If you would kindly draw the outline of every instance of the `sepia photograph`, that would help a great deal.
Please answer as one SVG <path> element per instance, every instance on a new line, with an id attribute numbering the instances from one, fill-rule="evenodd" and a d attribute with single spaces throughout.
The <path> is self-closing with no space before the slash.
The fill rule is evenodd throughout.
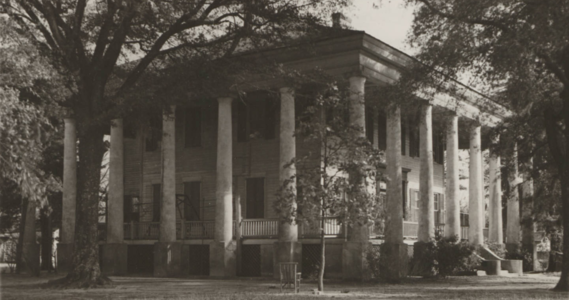
<path id="1" fill-rule="evenodd" d="M 569 22 L 569 0 L 0 0 L 0 299 L 194 299 L 199 300 L 324 299 L 569 299 Z"/>

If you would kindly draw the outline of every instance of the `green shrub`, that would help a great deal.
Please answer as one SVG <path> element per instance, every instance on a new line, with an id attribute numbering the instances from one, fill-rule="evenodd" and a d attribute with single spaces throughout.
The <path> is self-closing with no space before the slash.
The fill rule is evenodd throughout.
<path id="1" fill-rule="evenodd" d="M 367 248 L 366 254 L 365 259 L 366 257 L 367 264 L 371 273 L 372 278 L 377 279 L 381 278 L 381 269 L 385 266 L 381 266 L 385 264 L 383 264 L 380 259 L 381 253 L 381 245 L 374 245 Z"/>
<path id="2" fill-rule="evenodd" d="M 416 243 L 414 249 L 414 255 L 411 259 L 410 263 L 411 267 L 411 274 L 425 276 L 436 276 L 445 277 L 466 272 L 473 272 L 481 263 L 480 257 L 476 255 L 474 246 L 465 241 L 458 242 L 458 237 L 456 236 L 449 238 L 439 236 L 434 240 L 427 243 Z M 379 279 L 383 276 L 381 270 L 385 269 L 388 263 L 386 259 L 385 255 L 381 256 L 382 250 L 381 244 L 368 247 L 366 254 L 366 260 L 373 278 Z M 417 250 L 423 254 L 417 255 Z"/>
<path id="3" fill-rule="evenodd" d="M 532 271 L 533 269 L 533 256 L 532 249 L 526 246 L 522 246 L 517 248 L 521 250 L 518 252 L 511 252 L 513 253 L 508 252 L 505 257 L 506 259 L 515 260 L 522 260 L 523 270 L 525 272 Z"/>
<path id="4" fill-rule="evenodd" d="M 446 277 L 451 275 L 455 275 L 461 272 L 469 272 L 474 271 L 476 267 L 480 266 L 481 262 L 478 256 L 474 255 L 475 247 L 467 242 L 465 241 L 458 242 L 458 236 L 447 238 L 439 238 L 437 241 L 437 245 L 438 275 L 442 277 Z"/>

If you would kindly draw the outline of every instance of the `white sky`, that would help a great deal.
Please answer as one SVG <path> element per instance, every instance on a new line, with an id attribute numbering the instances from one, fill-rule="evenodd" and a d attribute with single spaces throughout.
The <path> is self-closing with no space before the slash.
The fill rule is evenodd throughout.
<path id="1" fill-rule="evenodd" d="M 357 30 L 361 30 L 406 53 L 412 55 L 415 53 L 405 42 L 407 34 L 411 27 L 413 19 L 413 7 L 405 7 L 405 1 L 401 0 L 353 0 L 353 7 L 344 13 L 353 29 Z"/>

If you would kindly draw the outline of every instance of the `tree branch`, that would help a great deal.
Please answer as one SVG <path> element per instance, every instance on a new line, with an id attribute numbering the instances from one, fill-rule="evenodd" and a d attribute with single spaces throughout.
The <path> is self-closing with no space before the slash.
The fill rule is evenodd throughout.
<path id="1" fill-rule="evenodd" d="M 426 0 L 415 0 L 422 3 L 430 10 L 434 13 L 442 17 L 453 20 L 457 20 L 462 21 L 469 24 L 474 24 L 490 26 L 495 27 L 506 32 L 512 31 L 508 27 L 499 21 L 479 18 L 462 18 L 455 15 L 444 12 L 433 5 L 430 1 Z"/>

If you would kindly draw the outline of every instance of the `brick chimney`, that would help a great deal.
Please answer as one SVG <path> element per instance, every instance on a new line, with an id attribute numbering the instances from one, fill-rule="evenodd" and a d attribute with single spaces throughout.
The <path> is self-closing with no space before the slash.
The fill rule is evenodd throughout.
<path id="1" fill-rule="evenodd" d="M 346 19 L 344 15 L 343 14 L 339 12 L 336 12 L 332 14 L 332 27 L 335 28 L 345 28 L 344 24 Z"/>

